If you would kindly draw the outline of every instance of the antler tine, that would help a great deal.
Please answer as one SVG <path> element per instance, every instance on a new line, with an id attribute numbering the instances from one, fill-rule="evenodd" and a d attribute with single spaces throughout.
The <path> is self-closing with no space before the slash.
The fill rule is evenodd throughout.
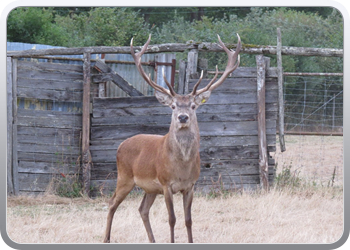
<path id="1" fill-rule="evenodd" d="M 196 94 L 197 95 L 209 90 L 211 91 L 215 89 L 220 86 L 225 79 L 239 66 L 240 60 L 239 53 L 241 49 L 241 40 L 239 35 L 237 33 L 238 41 L 236 48 L 236 51 L 230 50 L 229 50 L 221 40 L 220 36 L 218 35 L 219 44 L 224 50 L 227 53 L 228 57 L 228 62 L 225 70 L 221 77 L 214 83 L 215 78 L 216 79 L 218 71 L 217 73 L 216 71 L 216 75 L 212 81 L 204 88 L 199 90 Z"/>
<path id="2" fill-rule="evenodd" d="M 195 97 L 197 89 L 203 77 L 203 69 L 201 72 L 201 75 L 198 81 L 194 86 L 193 91 L 192 90 L 191 95 L 194 95 Z"/>
<path id="3" fill-rule="evenodd" d="M 175 96 L 176 94 L 176 93 L 169 82 L 167 81 L 164 71 L 164 67 L 162 73 L 163 74 L 163 78 L 166 84 L 167 85 L 172 96 Z"/>
<path id="4" fill-rule="evenodd" d="M 172 94 L 172 92 L 158 85 L 153 81 L 151 80 L 150 76 L 147 76 L 147 75 L 144 71 L 141 64 L 141 58 L 147 49 L 148 46 L 151 40 L 151 33 L 147 41 L 142 48 L 140 52 L 135 53 L 133 47 L 133 37 L 131 40 L 130 46 L 131 50 L 131 54 L 134 59 L 135 63 L 136 66 L 140 74 L 148 84 L 156 90 L 163 93 L 167 94 L 170 96 L 174 96 L 173 93 L 175 93 L 174 90 Z"/>
<path id="5" fill-rule="evenodd" d="M 212 85 L 216 79 L 218 75 L 219 71 L 218 72 L 218 67 L 216 64 L 216 72 L 214 77 L 205 88 L 200 89 L 198 92 L 194 92 L 193 95 L 199 95 L 204 92 L 208 90 L 209 90 L 209 89 Z"/>

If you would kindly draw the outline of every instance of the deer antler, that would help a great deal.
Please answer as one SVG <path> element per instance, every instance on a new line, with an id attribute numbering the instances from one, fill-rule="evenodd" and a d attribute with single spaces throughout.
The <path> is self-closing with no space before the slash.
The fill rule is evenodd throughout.
<path id="1" fill-rule="evenodd" d="M 215 89 L 220 86 L 227 77 L 239 66 L 240 62 L 240 58 L 239 53 L 241 49 L 241 40 L 239 35 L 237 34 L 238 38 L 238 42 L 236 47 L 236 51 L 230 50 L 227 48 L 221 40 L 219 35 L 218 34 L 218 39 L 221 46 L 227 54 L 228 56 L 228 62 L 225 70 L 221 77 L 214 83 L 218 75 L 218 68 L 216 65 L 216 73 L 214 77 L 205 88 L 203 88 L 197 91 L 197 88 L 201 80 L 201 77 L 199 80 L 195 85 L 193 90 L 191 94 L 194 96 L 200 95 L 202 93 L 209 90 L 211 91 Z"/>
<path id="2" fill-rule="evenodd" d="M 158 85 L 153 81 L 151 80 L 150 76 L 147 76 L 147 75 L 144 71 L 141 64 L 141 58 L 147 49 L 148 46 L 151 40 L 151 33 L 147 41 L 142 48 L 140 52 L 138 52 L 135 54 L 133 47 L 133 39 L 132 37 L 130 45 L 131 49 L 131 54 L 133 57 L 137 68 L 139 72 L 146 82 L 152 87 L 156 90 L 169 95 L 170 96 L 175 96 L 176 93 L 175 92 L 169 83 L 166 81 L 167 87 L 168 85 L 169 90 L 164 88 L 163 87 Z"/>

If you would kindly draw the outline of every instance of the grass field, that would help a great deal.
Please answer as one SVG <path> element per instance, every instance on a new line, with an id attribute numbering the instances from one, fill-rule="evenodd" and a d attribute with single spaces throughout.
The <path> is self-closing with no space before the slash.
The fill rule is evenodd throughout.
<path id="1" fill-rule="evenodd" d="M 195 194 L 192 211 L 194 242 L 201 243 L 332 243 L 338 240 L 343 234 L 343 152 L 342 137 L 319 137 L 287 136 L 286 141 L 287 151 L 282 154 L 277 152 L 275 157 L 278 164 L 277 173 L 280 182 L 267 193 L 263 192 L 250 192 L 234 193 L 224 192 L 204 195 L 200 194 Z M 70 199 L 48 194 L 37 198 L 23 196 L 17 197 L 8 197 L 7 204 L 7 233 L 12 240 L 19 243 L 101 243 L 103 239 L 108 209 L 108 196 L 95 199 L 81 198 Z M 120 206 L 115 214 L 111 237 L 111 243 L 147 243 L 148 239 L 137 209 L 143 196 L 134 194 L 129 196 Z M 157 243 L 168 243 L 170 239 L 167 210 L 162 196 L 158 196 L 150 212 L 150 220 Z M 175 230 L 175 242 L 185 243 L 187 238 L 183 212 L 181 195 L 175 195 L 174 200 L 177 219 Z"/>

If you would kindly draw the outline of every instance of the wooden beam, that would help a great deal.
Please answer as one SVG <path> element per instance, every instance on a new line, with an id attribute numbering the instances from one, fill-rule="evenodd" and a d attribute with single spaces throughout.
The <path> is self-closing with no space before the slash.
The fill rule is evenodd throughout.
<path id="1" fill-rule="evenodd" d="M 84 78 L 83 87 L 83 101 L 82 124 L 82 157 L 83 177 L 84 195 L 89 196 L 90 194 L 90 190 L 91 168 L 92 162 L 90 150 L 89 146 L 90 144 L 90 87 L 91 79 L 90 81 L 91 73 L 91 61 L 90 63 L 91 53 L 84 53 L 83 74 Z"/>
<path id="2" fill-rule="evenodd" d="M 144 95 L 140 92 L 118 74 L 115 72 L 107 65 L 102 61 L 101 60 L 97 60 L 95 66 L 94 66 L 96 69 L 104 74 L 100 80 L 100 81 L 104 82 L 109 81 L 109 80 L 113 82 L 126 93 L 130 96 L 142 96 Z"/>
<path id="3" fill-rule="evenodd" d="M 80 55 L 86 52 L 93 54 L 130 54 L 130 46 L 114 47 L 108 47 L 104 46 L 102 47 L 91 47 L 69 48 L 61 48 L 37 50 L 9 51 L 7 52 L 7 56 L 12 57 L 30 57 L 35 56 L 58 55 Z M 224 52 L 222 48 L 216 43 L 202 42 L 204 43 L 196 43 L 176 44 L 174 43 L 149 45 L 145 53 L 179 52 L 182 52 L 194 49 L 205 52 Z M 307 56 L 341 57 L 343 57 L 343 49 L 327 48 L 318 48 L 298 47 L 284 46 L 282 49 L 282 55 Z M 277 54 L 277 50 L 276 46 L 247 45 L 243 44 L 240 54 L 254 54 L 273 55 Z M 225 43 L 228 48 L 232 49 L 236 49 L 236 44 Z M 141 50 L 141 46 L 135 46 L 134 50 Z"/>
<path id="4" fill-rule="evenodd" d="M 284 136 L 284 113 L 283 82 L 283 77 L 282 56 L 282 48 L 281 33 L 280 28 L 277 28 L 277 60 L 278 80 L 278 105 L 279 109 L 278 118 L 278 123 L 280 134 L 279 132 L 280 149 L 282 153 L 286 150 Z"/>
<path id="5" fill-rule="evenodd" d="M 265 107 L 265 71 L 266 67 L 264 57 L 261 55 L 256 56 L 257 70 L 257 93 L 258 115 L 258 130 L 259 152 L 259 162 L 260 180 L 260 184 L 263 189 L 268 190 L 269 186 L 268 175 L 268 159 L 267 154 L 266 131 Z"/>

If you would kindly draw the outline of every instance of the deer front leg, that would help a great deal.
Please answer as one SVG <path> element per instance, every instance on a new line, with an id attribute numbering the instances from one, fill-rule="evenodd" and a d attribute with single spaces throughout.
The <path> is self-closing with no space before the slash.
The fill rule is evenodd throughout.
<path id="1" fill-rule="evenodd" d="M 155 199 L 157 194 L 147 194 L 147 192 L 144 196 L 144 197 L 140 206 L 139 211 L 143 221 L 150 243 L 155 243 L 154 235 L 153 234 L 150 223 L 149 218 L 149 211 L 154 202 Z"/>
<path id="2" fill-rule="evenodd" d="M 193 197 L 193 185 L 192 188 L 183 192 L 183 202 L 185 218 L 185 223 L 187 230 L 188 237 L 188 241 L 189 243 L 193 243 L 192 230 L 192 224 L 191 213 L 191 209 Z"/>
<path id="3" fill-rule="evenodd" d="M 170 231 L 171 239 L 171 243 L 174 243 L 174 229 L 176 221 L 175 213 L 174 212 L 173 199 L 173 195 L 170 187 L 165 187 L 164 190 L 164 194 L 166 206 L 168 211 L 169 219 Z"/>

